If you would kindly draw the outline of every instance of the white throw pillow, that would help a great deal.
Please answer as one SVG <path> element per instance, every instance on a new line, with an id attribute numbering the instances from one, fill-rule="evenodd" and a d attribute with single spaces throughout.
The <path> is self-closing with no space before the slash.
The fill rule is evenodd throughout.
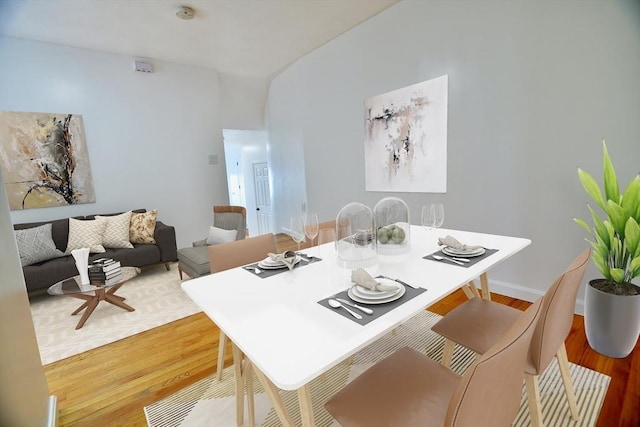
<path id="1" fill-rule="evenodd" d="M 111 216 L 96 216 L 96 219 L 101 219 L 107 222 L 106 228 L 103 237 L 102 245 L 106 248 L 133 248 L 133 245 L 129 242 L 130 224 L 132 212 L 130 211 L 119 215 Z"/>
<path id="2" fill-rule="evenodd" d="M 237 230 L 227 230 L 215 227 L 216 226 L 211 226 L 209 230 L 209 234 L 206 243 L 208 245 L 212 245 L 234 241 L 236 240 Z"/>
<path id="3" fill-rule="evenodd" d="M 91 253 L 102 253 L 106 251 L 102 244 L 103 235 L 107 225 L 106 221 L 100 219 L 88 220 L 78 220 L 73 218 L 69 218 L 69 233 L 68 244 L 65 253 L 70 254 L 72 250 L 89 247 Z"/>

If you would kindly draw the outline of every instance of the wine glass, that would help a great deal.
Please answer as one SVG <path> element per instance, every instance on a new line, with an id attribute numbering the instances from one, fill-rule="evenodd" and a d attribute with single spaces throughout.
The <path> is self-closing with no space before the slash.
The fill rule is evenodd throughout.
<path id="1" fill-rule="evenodd" d="M 435 223 L 435 208 L 433 204 L 429 204 L 422 207 L 421 220 L 421 225 L 428 231 L 434 227 Z"/>
<path id="2" fill-rule="evenodd" d="M 313 213 L 307 213 L 304 217 L 304 226 L 305 234 L 311 241 L 311 246 L 314 246 L 314 239 L 318 236 L 319 230 L 319 226 L 317 214 Z"/>
<path id="3" fill-rule="evenodd" d="M 438 228 L 442 226 L 444 219 L 444 208 L 442 203 L 435 203 L 434 205 L 433 203 L 434 214 L 434 218 L 433 227 L 437 229 Z"/>
<path id="4" fill-rule="evenodd" d="M 304 216 L 293 216 L 290 221 L 290 225 L 291 235 L 292 239 L 297 243 L 298 247 L 298 251 L 300 251 L 300 243 L 305 239 L 305 235 Z"/>

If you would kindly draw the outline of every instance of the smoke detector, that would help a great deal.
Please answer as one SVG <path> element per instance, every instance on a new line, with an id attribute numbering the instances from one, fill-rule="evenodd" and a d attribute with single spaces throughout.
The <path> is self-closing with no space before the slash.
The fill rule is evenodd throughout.
<path id="1" fill-rule="evenodd" d="M 195 12 L 193 8 L 185 6 L 180 6 L 176 12 L 176 16 L 181 19 L 186 20 L 188 20 L 193 19 Z"/>

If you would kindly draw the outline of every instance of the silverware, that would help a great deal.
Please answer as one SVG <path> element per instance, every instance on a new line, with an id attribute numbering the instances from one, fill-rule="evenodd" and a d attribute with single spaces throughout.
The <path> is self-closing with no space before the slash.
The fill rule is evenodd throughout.
<path id="1" fill-rule="evenodd" d="M 459 265 L 464 266 L 464 263 L 451 258 L 441 256 L 437 255 L 432 255 L 433 258 L 439 261 L 446 260 Z"/>
<path id="2" fill-rule="evenodd" d="M 378 275 L 374 278 L 381 278 L 391 280 L 406 286 L 410 287 L 414 289 L 418 289 L 418 287 L 413 285 L 411 285 L 401 280 L 397 279 L 382 275 Z"/>
<path id="3" fill-rule="evenodd" d="M 339 302 L 333 299 L 328 299 L 328 304 L 333 308 L 343 308 L 348 312 L 354 317 L 357 319 L 362 319 L 362 316 L 345 306 Z"/>
<path id="4" fill-rule="evenodd" d="M 360 306 L 347 300 L 340 298 L 336 298 L 336 300 L 342 303 L 350 306 L 360 310 L 365 313 L 370 315 L 373 314 L 373 310 L 369 308 L 363 307 Z"/>
<path id="5" fill-rule="evenodd" d="M 303 260 L 307 262 L 311 262 L 311 259 L 307 258 L 306 255 L 304 255 L 300 253 L 297 253 L 295 254 L 299 257 Z"/>
<path id="6" fill-rule="evenodd" d="M 249 271 L 253 271 L 256 274 L 260 274 L 264 271 L 254 266 L 246 266 L 245 269 Z"/>

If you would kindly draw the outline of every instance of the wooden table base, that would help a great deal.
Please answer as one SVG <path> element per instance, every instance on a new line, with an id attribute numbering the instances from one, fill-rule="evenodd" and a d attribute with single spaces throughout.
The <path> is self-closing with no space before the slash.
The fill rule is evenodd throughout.
<path id="1" fill-rule="evenodd" d="M 75 329 L 80 329 L 91 315 L 99 303 L 101 301 L 105 301 L 110 303 L 130 312 L 136 311 L 135 309 L 123 302 L 125 298 L 114 294 L 123 285 L 121 284 L 108 288 L 105 292 L 105 289 L 99 289 L 95 291 L 95 295 L 89 295 L 80 293 L 76 294 L 65 294 L 68 296 L 84 300 L 86 301 L 77 309 L 71 315 L 75 315 L 79 313 L 83 310 L 85 310 Z"/>

